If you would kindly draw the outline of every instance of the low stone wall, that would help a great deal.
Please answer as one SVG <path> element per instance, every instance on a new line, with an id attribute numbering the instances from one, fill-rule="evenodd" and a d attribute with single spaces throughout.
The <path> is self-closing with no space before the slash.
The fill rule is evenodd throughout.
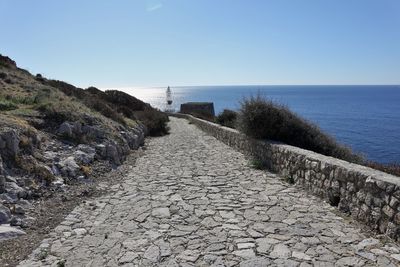
<path id="1" fill-rule="evenodd" d="M 251 139 L 236 130 L 225 127 L 184 114 L 170 114 L 174 116 L 187 119 L 204 131 L 230 146 L 246 154 L 267 162 L 270 170 L 279 174 L 284 178 L 301 186 L 324 199 L 341 210 L 351 215 L 355 219 L 364 223 L 377 232 L 385 234 L 398 241 L 400 240 L 400 177 L 393 176 L 373 169 L 291 146 L 283 144 Z"/>

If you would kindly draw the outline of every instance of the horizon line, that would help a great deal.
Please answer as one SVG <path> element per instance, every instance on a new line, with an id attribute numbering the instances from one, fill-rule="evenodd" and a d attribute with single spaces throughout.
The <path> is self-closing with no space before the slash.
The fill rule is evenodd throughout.
<path id="1" fill-rule="evenodd" d="M 106 86 L 108 87 L 97 87 L 98 89 L 103 90 L 110 90 L 115 89 L 113 90 L 124 89 L 145 89 L 170 87 L 174 88 L 195 87 L 231 87 L 254 86 L 283 86 L 281 87 L 290 86 L 400 86 L 400 82 L 399 84 L 234 84 L 236 85 L 228 84 L 220 84 L 212 85 L 214 84 L 204 85 L 179 85 L 173 86 L 175 85 L 153 86 L 125 86 L 117 87 L 119 86 L 112 87 Z"/>

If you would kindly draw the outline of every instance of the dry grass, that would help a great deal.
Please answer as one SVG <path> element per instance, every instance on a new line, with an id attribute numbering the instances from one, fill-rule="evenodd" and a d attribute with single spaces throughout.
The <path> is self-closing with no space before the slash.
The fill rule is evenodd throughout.
<path id="1" fill-rule="evenodd" d="M 89 166 L 81 165 L 83 166 L 80 166 L 80 167 L 81 172 L 86 176 L 84 177 L 89 177 L 91 175 L 93 171 L 91 167 Z"/>

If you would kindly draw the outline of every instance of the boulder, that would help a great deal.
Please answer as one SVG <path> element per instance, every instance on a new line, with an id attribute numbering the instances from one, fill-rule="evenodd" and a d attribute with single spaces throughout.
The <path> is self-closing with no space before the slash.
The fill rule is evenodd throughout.
<path id="1" fill-rule="evenodd" d="M 80 150 L 74 152 L 74 157 L 78 163 L 86 165 L 91 164 L 89 163 L 93 162 L 95 154 L 92 154 L 86 153 Z"/>
<path id="2" fill-rule="evenodd" d="M 89 145 L 84 144 L 80 144 L 77 146 L 77 150 L 78 149 L 86 153 L 91 154 L 95 154 L 96 152 L 95 148 Z"/>
<path id="3" fill-rule="evenodd" d="M 16 68 L 17 66 L 15 61 L 6 56 L 4 56 L 0 54 L 0 65 L 2 65 L 9 68 Z"/>
<path id="4" fill-rule="evenodd" d="M 4 132 L 0 135 L 0 139 L 2 139 L 2 143 L 3 149 L 1 149 L 1 154 L 4 156 L 14 158 L 18 155 L 19 151 L 19 143 L 20 141 L 19 136 L 16 130 L 12 129 L 8 130 L 9 131 Z"/>
<path id="5" fill-rule="evenodd" d="M 25 209 L 20 205 L 15 205 L 14 209 L 14 213 L 17 214 L 21 215 L 25 214 Z"/>
<path id="6" fill-rule="evenodd" d="M 18 226 L 22 228 L 28 228 L 30 224 L 31 225 L 32 225 L 36 219 L 32 217 L 22 216 L 13 216 L 9 222 L 10 226 Z"/>
<path id="7" fill-rule="evenodd" d="M 138 135 L 137 135 L 132 131 L 121 131 L 120 133 L 125 140 L 130 149 L 136 149 L 138 148 L 140 144 L 139 143 L 139 139 Z"/>
<path id="8" fill-rule="evenodd" d="M 51 169 L 53 174 L 56 176 L 60 175 L 60 171 L 58 167 L 54 165 L 51 167 Z"/>
<path id="9" fill-rule="evenodd" d="M 6 143 L 2 138 L 0 135 L 0 149 L 5 149 L 6 145 Z"/>
<path id="10" fill-rule="evenodd" d="M 11 213 L 9 209 L 1 204 L 0 205 L 0 224 L 4 224 L 9 222 L 11 218 Z"/>
<path id="11" fill-rule="evenodd" d="M 54 180 L 54 176 L 53 172 L 51 168 L 47 166 L 42 164 L 38 164 L 35 169 L 35 172 L 38 177 L 43 181 L 45 181 L 48 183 Z"/>
<path id="12" fill-rule="evenodd" d="M 7 225 L 0 225 L 0 241 L 1 241 L 13 238 L 26 234 L 25 232 L 19 229 L 12 227 L 11 226 L 6 224 Z"/>
<path id="13" fill-rule="evenodd" d="M 113 163 L 117 165 L 119 165 L 121 164 L 120 159 L 116 145 L 112 144 L 108 144 L 106 148 L 106 150 L 107 158 Z"/>
<path id="14" fill-rule="evenodd" d="M 72 156 L 70 156 L 63 160 L 58 163 L 59 166 L 58 166 L 60 170 L 62 175 L 71 177 L 75 178 L 77 176 L 80 169 L 79 165 L 76 162 L 74 157 Z"/>
<path id="15" fill-rule="evenodd" d="M 0 194 L 4 192 L 5 190 L 5 184 L 6 180 L 5 175 L 5 171 L 3 165 L 2 158 L 0 155 Z"/>
<path id="16" fill-rule="evenodd" d="M 107 149 L 106 145 L 102 144 L 99 144 L 95 146 L 96 153 L 101 159 L 105 159 L 107 156 Z"/>
<path id="17" fill-rule="evenodd" d="M 7 194 L 11 199 L 16 200 L 20 198 L 27 198 L 28 196 L 28 191 L 21 187 L 16 183 L 14 182 L 6 182 L 6 186 L 5 186 Z"/>
<path id="18" fill-rule="evenodd" d="M 70 123 L 66 122 L 63 122 L 60 126 L 57 132 L 58 132 L 59 135 L 64 136 L 70 138 L 74 137 L 73 136 L 73 127 Z"/>
<path id="19" fill-rule="evenodd" d="M 101 139 L 105 137 L 106 136 L 106 132 L 104 130 L 97 126 L 93 126 L 85 125 L 83 126 L 82 127 L 82 133 L 89 137 L 89 138 L 96 139 Z"/>
<path id="20" fill-rule="evenodd" d="M 81 136 L 82 134 L 82 123 L 78 121 L 74 122 L 72 125 L 72 129 L 73 133 L 77 136 Z"/>
<path id="21" fill-rule="evenodd" d="M 3 203 L 8 203 L 13 204 L 18 200 L 13 198 L 9 195 L 10 194 L 5 193 L 1 194 L 0 195 L 0 201 Z"/>

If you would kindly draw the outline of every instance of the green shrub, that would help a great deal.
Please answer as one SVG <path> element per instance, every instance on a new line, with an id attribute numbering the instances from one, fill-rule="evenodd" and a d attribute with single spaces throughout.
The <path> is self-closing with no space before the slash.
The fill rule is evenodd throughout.
<path id="1" fill-rule="evenodd" d="M 55 104 L 48 102 L 50 103 L 43 103 L 37 106 L 37 110 L 41 112 L 44 116 L 45 121 L 52 125 L 48 125 L 50 126 L 59 125 L 65 121 L 69 120 L 73 121 L 77 119 L 72 111 L 68 112 L 68 110 Z"/>
<path id="2" fill-rule="evenodd" d="M 14 110 L 18 108 L 18 106 L 12 102 L 7 100 L 0 100 L 0 111 L 7 111 Z"/>
<path id="3" fill-rule="evenodd" d="M 135 115 L 136 119 L 140 120 L 147 128 L 149 132 L 149 135 L 154 136 L 159 136 L 163 135 L 168 134 L 169 130 L 167 124 L 169 120 L 167 115 L 165 113 L 152 109 L 154 110 L 139 111 L 135 112 Z"/>
<path id="4" fill-rule="evenodd" d="M 363 162 L 363 158 L 359 155 L 355 154 L 348 148 L 337 143 L 334 138 L 325 133 L 314 124 L 300 117 L 291 111 L 285 106 L 273 102 L 259 95 L 255 97 L 246 98 L 242 101 L 241 106 L 239 120 L 240 129 L 248 136 L 258 139 L 267 139 L 281 142 L 309 150 L 326 155 L 357 163 Z"/>
<path id="5" fill-rule="evenodd" d="M 216 122 L 221 125 L 224 126 L 232 128 L 235 128 L 236 126 L 237 119 L 238 115 L 235 111 L 227 109 L 224 109 L 216 118 Z"/>

